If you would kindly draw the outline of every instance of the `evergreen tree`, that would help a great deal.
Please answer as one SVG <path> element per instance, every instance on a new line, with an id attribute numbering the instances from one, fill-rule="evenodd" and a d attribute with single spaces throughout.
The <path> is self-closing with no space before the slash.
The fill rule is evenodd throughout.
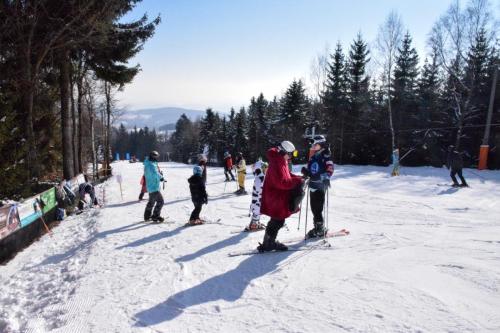
<path id="1" fill-rule="evenodd" d="M 336 163 L 343 163 L 343 145 L 344 139 L 345 117 L 348 106 L 348 95 L 347 97 L 348 84 L 347 71 L 345 57 L 340 43 L 338 43 L 334 53 L 331 57 L 331 61 L 328 65 L 327 70 L 327 79 L 325 83 L 325 93 L 323 99 L 325 108 L 324 123 L 327 124 L 327 135 L 333 149 L 336 153 L 334 157 Z"/>
<path id="2" fill-rule="evenodd" d="M 348 65 L 348 100 L 349 106 L 348 111 L 345 117 L 345 130 L 348 134 L 344 138 L 344 149 L 347 156 L 346 162 L 353 163 L 363 163 L 361 153 L 363 148 L 362 145 L 367 144 L 363 137 L 363 133 L 365 133 L 369 125 L 361 120 L 371 117 L 366 113 L 370 111 L 369 104 L 370 100 L 369 87 L 369 78 L 366 72 L 366 65 L 370 60 L 368 46 L 359 33 L 353 42 L 350 47 Z"/>
<path id="3" fill-rule="evenodd" d="M 234 149 L 234 153 L 238 152 L 242 152 L 244 156 L 248 156 L 248 132 L 247 134 L 248 126 L 247 114 L 244 107 L 242 107 L 235 117 L 235 136 Z"/>
<path id="4" fill-rule="evenodd" d="M 401 155 L 405 154 L 409 149 L 412 149 L 419 140 L 422 133 L 416 132 L 408 132 L 409 129 L 420 128 L 424 125 L 423 120 L 419 115 L 417 102 L 418 68 L 419 59 L 416 51 L 412 44 L 412 39 L 408 31 L 404 36 L 395 59 L 394 78 L 394 82 L 392 94 L 392 109 L 395 132 L 395 138 L 396 146 L 400 148 Z M 410 161 L 415 154 L 407 157 L 406 161 Z"/>

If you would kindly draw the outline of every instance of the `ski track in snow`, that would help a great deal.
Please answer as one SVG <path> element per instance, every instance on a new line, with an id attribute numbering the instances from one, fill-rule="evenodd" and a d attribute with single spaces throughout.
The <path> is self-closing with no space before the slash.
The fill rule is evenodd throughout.
<path id="1" fill-rule="evenodd" d="M 157 224 L 141 223 L 145 202 L 137 202 L 142 164 L 113 163 L 114 172 L 123 176 L 123 201 L 115 178 L 99 186 L 97 193 L 107 193 L 105 207 L 67 218 L 53 232 L 53 236 L 45 235 L 0 269 L 0 332 L 252 332 L 264 330 L 275 332 L 500 332 L 500 226 L 498 220 L 500 213 L 500 172 L 484 171 L 479 177 L 466 169 L 465 173 L 471 188 L 457 189 L 437 185 L 449 183 L 446 169 L 424 168 L 403 168 L 401 177 L 390 177 L 387 168 L 343 166 L 337 168 L 329 195 L 329 223 L 332 230 L 346 228 L 352 232 L 349 236 L 329 239 L 333 249 L 326 251 L 310 250 L 262 255 L 228 257 L 229 252 L 253 249 L 265 233 L 231 233 L 247 225 L 251 196 L 233 196 L 234 183 L 225 184 L 222 168 L 208 168 L 209 205 L 203 207 L 201 215 L 214 223 L 188 228 L 184 226 L 193 208 L 186 179 L 191 175 L 192 166 L 164 163 L 166 180 L 164 214 L 169 223 Z M 298 213 L 289 219 L 277 238 L 284 241 L 304 234 L 305 213 L 297 231 Z M 246 185 L 248 191 L 252 188 L 253 178 L 248 171 Z M 309 209 L 308 223 L 311 228 L 312 216 Z"/>

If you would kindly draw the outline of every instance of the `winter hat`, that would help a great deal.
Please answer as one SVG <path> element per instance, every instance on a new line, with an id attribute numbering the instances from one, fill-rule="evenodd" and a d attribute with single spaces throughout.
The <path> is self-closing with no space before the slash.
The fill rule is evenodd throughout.
<path id="1" fill-rule="evenodd" d="M 224 158 L 226 158 L 230 156 L 230 153 L 226 151 L 225 153 L 224 151 Z"/>
<path id="2" fill-rule="evenodd" d="M 193 169 L 193 175 L 196 175 L 201 176 L 203 172 L 203 170 L 201 166 L 195 166 Z"/>
<path id="3" fill-rule="evenodd" d="M 295 152 L 295 147 L 292 142 L 288 141 L 285 140 L 280 143 L 278 147 L 280 151 L 288 153 L 293 153 L 294 150 Z"/>

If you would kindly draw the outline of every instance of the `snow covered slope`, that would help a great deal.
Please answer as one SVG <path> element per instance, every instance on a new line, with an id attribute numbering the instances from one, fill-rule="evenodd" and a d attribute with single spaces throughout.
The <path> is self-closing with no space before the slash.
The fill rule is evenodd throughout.
<path id="1" fill-rule="evenodd" d="M 123 176 L 123 201 L 116 180 L 110 180 L 97 190 L 100 194 L 105 187 L 106 207 L 66 219 L 54 232 L 54 237 L 45 236 L 0 268 L 0 332 L 345 332 L 500 332 L 500 172 L 464 171 L 471 188 L 456 189 L 441 185 L 450 183 L 445 169 L 421 168 L 403 168 L 403 176 L 391 178 L 386 168 L 345 166 L 337 168 L 329 195 L 329 223 L 331 229 L 348 228 L 352 235 L 331 239 L 332 249 L 232 257 L 227 253 L 254 248 L 264 233 L 233 233 L 247 225 L 250 196 L 234 197 L 235 183 L 224 184 L 222 168 L 209 168 L 208 176 L 209 205 L 203 207 L 201 215 L 212 221 L 222 218 L 220 223 L 187 228 L 183 227 L 192 209 L 187 181 L 192 167 L 179 164 L 164 164 L 167 183 L 164 193 L 166 204 L 163 210 L 171 224 L 141 224 L 145 202 L 137 202 L 142 164 L 114 163 L 114 170 Z M 281 241 L 303 235 L 305 217 L 302 213 L 301 229 L 297 230 L 298 214 L 290 218 L 278 237 Z M 249 172 L 246 190 L 251 190 L 253 180 Z"/>

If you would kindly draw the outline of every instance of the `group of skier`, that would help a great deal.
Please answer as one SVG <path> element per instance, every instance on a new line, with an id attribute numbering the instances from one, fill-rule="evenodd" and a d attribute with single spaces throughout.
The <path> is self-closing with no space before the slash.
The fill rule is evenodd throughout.
<path id="1" fill-rule="evenodd" d="M 267 155 L 268 164 L 260 159 L 253 165 L 254 182 L 250 209 L 251 217 L 249 225 L 244 229 L 248 231 L 256 231 L 265 229 L 264 241 L 258 246 L 258 251 L 287 250 L 287 247 L 276 240 L 278 232 L 290 215 L 299 211 L 301 202 L 305 192 L 306 183 L 308 185 L 311 197 L 311 210 L 313 214 L 314 227 L 307 233 L 307 237 L 320 237 L 325 235 L 326 231 L 323 214 L 325 194 L 329 186 L 334 169 L 329 146 L 324 137 L 320 135 L 316 137 L 312 145 L 311 155 L 307 166 L 302 168 L 302 176 L 290 173 L 289 162 L 296 147 L 289 141 L 284 141 L 268 150 Z M 164 202 L 160 189 L 160 183 L 164 180 L 163 175 L 158 166 L 158 152 L 152 151 L 149 156 L 144 162 L 144 175 L 141 180 L 141 192 L 139 199 L 140 201 L 146 191 L 150 194 L 144 213 L 144 221 L 164 222 L 161 212 Z M 208 204 L 208 198 L 206 190 L 207 158 L 201 154 L 198 159 L 198 164 L 194 166 L 192 175 L 188 180 L 192 200 L 194 207 L 187 224 L 192 225 L 204 224 L 200 214 L 203 204 Z M 236 170 L 238 185 L 237 195 L 247 194 L 245 189 L 246 163 L 242 153 L 237 153 L 234 166 L 230 152 L 225 152 L 224 157 L 224 172 L 226 182 L 237 180 L 231 170 Z M 266 226 L 260 222 L 261 214 L 269 216 L 270 220 Z"/>

